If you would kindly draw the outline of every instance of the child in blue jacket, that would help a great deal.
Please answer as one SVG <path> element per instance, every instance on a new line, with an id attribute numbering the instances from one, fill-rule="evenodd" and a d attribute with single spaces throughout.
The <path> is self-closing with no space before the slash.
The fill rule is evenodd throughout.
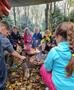
<path id="1" fill-rule="evenodd" d="M 41 42 L 42 37 L 42 33 L 41 35 L 40 31 L 38 27 L 35 28 L 35 33 L 34 33 L 32 38 L 33 40 L 32 47 L 35 48 L 39 46 Z"/>
<path id="2" fill-rule="evenodd" d="M 46 60 L 45 60 L 43 65 L 42 66 L 40 70 L 40 73 L 45 84 L 48 86 L 49 90 L 74 90 L 74 78 L 73 67 L 70 66 L 70 68 L 68 65 L 71 61 L 72 65 L 71 63 L 72 66 L 74 61 L 71 59 L 72 57 L 71 51 L 69 47 L 70 47 L 68 42 L 67 41 L 67 34 L 68 30 L 72 29 L 74 28 L 70 28 L 68 23 L 61 23 L 57 28 L 55 35 L 57 43 L 57 46 L 53 47 L 48 54 Z"/>

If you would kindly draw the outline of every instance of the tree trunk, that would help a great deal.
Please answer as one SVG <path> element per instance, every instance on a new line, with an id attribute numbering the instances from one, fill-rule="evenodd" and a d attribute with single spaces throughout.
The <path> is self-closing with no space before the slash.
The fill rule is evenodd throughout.
<path id="1" fill-rule="evenodd" d="M 67 5 L 68 13 L 69 21 L 70 23 L 70 10 L 71 4 L 71 0 L 69 0 L 68 4 Z"/>
<path id="2" fill-rule="evenodd" d="M 46 25 L 46 29 L 48 29 L 48 15 L 49 17 L 48 13 L 49 9 L 49 4 L 46 4 L 45 15 L 45 19 Z"/>
<path id="3" fill-rule="evenodd" d="M 53 25 L 52 20 L 52 1 L 50 4 L 50 28 L 53 29 L 53 26 L 52 23 Z M 54 8 L 54 10 L 55 10 L 55 9 Z"/>
<path id="4" fill-rule="evenodd" d="M 27 7 L 26 6 L 22 9 L 24 9 L 24 13 L 26 20 L 26 27 L 27 25 Z"/>
<path id="5" fill-rule="evenodd" d="M 20 7 L 17 7 L 17 15 L 18 17 L 17 18 L 19 22 L 19 26 L 21 30 L 21 22 L 20 24 L 21 19 L 20 12 L 21 14 L 20 9 Z"/>
<path id="6" fill-rule="evenodd" d="M 14 19 L 14 23 L 16 26 L 16 16 L 15 7 L 13 7 Z"/>

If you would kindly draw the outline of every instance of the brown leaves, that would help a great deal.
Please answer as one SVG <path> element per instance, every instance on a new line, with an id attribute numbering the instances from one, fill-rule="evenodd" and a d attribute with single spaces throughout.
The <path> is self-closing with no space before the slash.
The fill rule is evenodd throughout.
<path id="1" fill-rule="evenodd" d="M 33 63 L 29 63 L 33 66 L 29 67 L 29 76 L 27 79 L 24 74 L 26 73 L 24 72 L 23 71 L 24 67 L 23 69 L 22 66 L 16 70 L 13 71 L 12 69 L 10 74 L 9 72 L 9 75 L 7 83 L 7 90 L 45 90 L 45 86 L 43 82 L 42 81 L 41 77 L 39 73 L 39 70 L 40 66 L 38 65 L 33 65 L 34 63 L 33 62 L 35 59 L 35 57 L 33 57 L 31 58 L 32 62 Z M 37 64 L 38 64 L 38 63 L 37 62 Z M 29 65 L 28 64 L 28 66 L 29 66 Z"/>

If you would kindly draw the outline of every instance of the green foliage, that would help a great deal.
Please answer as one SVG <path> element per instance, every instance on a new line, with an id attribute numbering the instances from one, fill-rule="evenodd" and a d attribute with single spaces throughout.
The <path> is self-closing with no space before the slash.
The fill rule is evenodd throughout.
<path id="1" fill-rule="evenodd" d="M 63 15 L 60 10 L 56 5 L 55 7 L 55 11 L 54 9 L 53 13 L 50 13 L 50 17 L 49 22 L 51 23 L 53 31 L 55 29 L 58 24 L 64 21 L 63 17 L 64 19 Z"/>
<path id="2" fill-rule="evenodd" d="M 68 4 L 71 6 L 74 6 L 74 0 L 68 0 Z"/>
<path id="3" fill-rule="evenodd" d="M 7 21 L 10 26 L 12 27 L 13 25 L 13 21 L 10 16 L 3 16 L 3 20 Z"/>
<path id="4" fill-rule="evenodd" d="M 20 23 L 21 23 L 21 28 L 24 29 L 27 25 L 29 27 L 32 32 L 34 28 L 34 25 L 32 21 L 33 20 L 30 20 L 28 16 L 26 16 L 22 15 Z"/>
<path id="5" fill-rule="evenodd" d="M 45 29 L 46 25 L 45 20 L 43 20 L 40 27 L 41 29 L 41 31 L 45 31 Z"/>
<path id="6" fill-rule="evenodd" d="M 69 17 L 71 22 L 74 22 L 74 9 L 70 12 Z"/>
<path id="7" fill-rule="evenodd" d="M 68 22 L 69 21 L 69 17 L 65 15 L 63 15 L 63 21 Z"/>

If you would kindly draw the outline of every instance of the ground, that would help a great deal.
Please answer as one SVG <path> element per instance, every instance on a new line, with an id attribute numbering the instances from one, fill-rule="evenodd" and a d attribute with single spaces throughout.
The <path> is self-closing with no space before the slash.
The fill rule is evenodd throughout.
<path id="1" fill-rule="evenodd" d="M 7 86 L 7 90 L 45 90 L 45 86 L 43 82 L 42 81 L 41 77 L 39 73 L 39 70 L 41 66 L 41 64 L 39 64 L 39 65 L 35 63 L 35 65 L 29 65 L 27 66 L 28 63 L 24 63 L 24 64 L 20 66 L 19 67 L 15 67 L 18 65 L 14 65 L 13 68 L 10 69 L 8 73 Z M 33 62 L 32 58 L 31 59 Z M 33 58 L 34 60 L 34 57 Z M 24 65 L 24 68 L 23 66 Z"/>

